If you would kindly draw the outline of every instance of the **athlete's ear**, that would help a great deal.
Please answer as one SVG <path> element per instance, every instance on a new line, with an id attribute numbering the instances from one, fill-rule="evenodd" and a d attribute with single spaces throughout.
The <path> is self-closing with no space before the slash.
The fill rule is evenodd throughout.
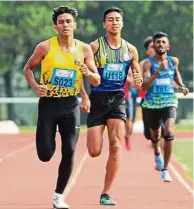
<path id="1" fill-rule="evenodd" d="M 168 45 L 167 48 L 168 52 L 170 50 L 171 46 L 172 45 Z"/>
<path id="2" fill-rule="evenodd" d="M 74 29 L 77 29 L 77 22 L 75 22 L 74 25 Z"/>
<path id="3" fill-rule="evenodd" d="M 121 29 L 123 28 L 123 24 L 124 24 L 122 20 Z"/>
<path id="4" fill-rule="evenodd" d="M 103 28 L 107 28 L 105 26 L 105 22 L 103 22 Z"/>

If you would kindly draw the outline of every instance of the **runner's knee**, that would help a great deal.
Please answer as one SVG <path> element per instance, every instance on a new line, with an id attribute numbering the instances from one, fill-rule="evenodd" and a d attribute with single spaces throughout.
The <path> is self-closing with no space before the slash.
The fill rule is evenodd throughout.
<path id="1" fill-rule="evenodd" d="M 49 153 L 47 152 L 40 152 L 42 153 L 38 152 L 38 156 L 39 160 L 43 162 L 47 162 L 50 161 L 54 153 L 54 151 Z"/>
<path id="2" fill-rule="evenodd" d="M 172 134 L 170 135 L 165 135 L 164 138 L 165 141 L 170 141 L 174 140 L 174 135 Z"/>
<path id="3" fill-rule="evenodd" d="M 152 135 L 151 140 L 154 144 L 157 144 L 160 140 L 160 134 L 158 133 L 154 133 L 156 134 Z"/>
<path id="4" fill-rule="evenodd" d="M 164 132 L 164 136 L 172 136 L 173 134 L 173 129 L 170 127 L 166 128 L 165 128 Z"/>
<path id="5" fill-rule="evenodd" d="M 151 135 L 150 131 L 144 130 L 144 137 L 148 140 L 150 140 L 152 138 Z"/>
<path id="6" fill-rule="evenodd" d="M 110 154 L 115 156 L 116 158 L 117 156 L 120 151 L 121 147 L 120 141 L 118 140 L 114 140 L 110 145 Z"/>
<path id="7" fill-rule="evenodd" d="M 92 148 L 94 149 L 88 149 L 88 152 L 91 157 L 97 157 L 101 154 L 101 150 L 96 149 Z"/>
<path id="8" fill-rule="evenodd" d="M 42 140 L 37 140 L 36 145 L 37 153 L 39 160 L 43 162 L 47 162 L 51 160 L 52 157 L 55 152 L 55 144 L 49 143 L 45 143 L 39 142 Z"/>

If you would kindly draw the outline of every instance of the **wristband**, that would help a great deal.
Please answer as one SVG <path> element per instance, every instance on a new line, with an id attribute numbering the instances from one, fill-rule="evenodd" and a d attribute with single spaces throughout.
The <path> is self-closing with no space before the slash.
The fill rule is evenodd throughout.
<path id="1" fill-rule="evenodd" d="M 183 83 L 182 85 L 179 85 L 179 90 L 182 90 L 183 88 L 187 88 L 186 87 Z"/>

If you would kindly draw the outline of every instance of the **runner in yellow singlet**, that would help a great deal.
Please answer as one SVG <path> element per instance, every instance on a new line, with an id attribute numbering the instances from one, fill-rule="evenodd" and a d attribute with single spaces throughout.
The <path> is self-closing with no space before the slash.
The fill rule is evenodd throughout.
<path id="1" fill-rule="evenodd" d="M 81 108 L 88 112 L 90 103 L 84 88 L 82 79 L 84 74 L 92 85 L 97 86 L 100 84 L 100 78 L 94 62 L 92 50 L 90 46 L 78 40 L 74 39 L 74 30 L 76 27 L 76 18 L 78 14 L 77 9 L 66 6 L 60 6 L 62 7 L 55 8 L 52 17 L 54 23 L 54 27 L 58 34 L 58 35 L 42 42 L 37 45 L 32 55 L 27 62 L 24 68 L 24 74 L 27 81 L 40 98 L 38 106 L 38 118 L 36 134 L 36 144 L 38 157 L 41 161 L 46 162 L 50 160 L 54 154 L 56 145 L 55 138 L 57 124 L 61 135 L 62 147 L 62 158 L 59 166 L 57 183 L 55 193 L 54 191 L 53 204 L 54 208 L 70 208 L 64 201 L 62 195 L 68 182 L 73 166 L 73 157 L 79 134 L 80 128 L 80 112 L 77 97 L 77 95 L 80 91 L 82 98 L 82 103 Z M 40 85 L 36 82 L 33 75 L 33 70 L 41 63 L 41 74 Z"/>

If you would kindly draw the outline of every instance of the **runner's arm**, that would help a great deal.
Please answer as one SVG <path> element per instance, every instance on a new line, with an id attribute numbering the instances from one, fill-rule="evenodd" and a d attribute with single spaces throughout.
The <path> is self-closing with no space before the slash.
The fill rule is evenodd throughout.
<path id="1" fill-rule="evenodd" d="M 44 58 L 48 52 L 49 48 L 48 44 L 47 44 L 45 40 L 45 42 L 41 42 L 41 43 L 37 45 L 33 53 L 25 65 L 23 70 L 24 74 L 25 77 L 30 86 L 35 90 L 38 85 L 35 79 L 33 74 L 33 70 L 39 65 Z"/>
<path id="2" fill-rule="evenodd" d="M 87 92 L 86 92 L 83 79 L 82 79 L 80 91 L 80 96 L 81 94 L 82 99 L 88 99 L 89 101 L 89 98 Z"/>
<path id="3" fill-rule="evenodd" d="M 87 76 L 89 80 L 89 81 L 93 86 L 97 86 L 100 85 L 101 79 L 95 64 L 94 59 L 94 58 L 91 46 L 86 44 L 84 48 L 85 62 L 85 63 L 89 70 L 89 74 Z"/>
<path id="4" fill-rule="evenodd" d="M 83 79 L 82 79 L 80 91 L 81 98 L 82 98 L 80 106 L 81 110 L 85 112 L 90 112 L 90 106 L 91 106 L 89 98 L 84 86 L 84 82 Z"/>
<path id="5" fill-rule="evenodd" d="M 141 87 L 143 80 L 140 68 L 139 61 L 139 57 L 136 47 L 134 47 L 134 46 L 130 44 L 129 46 L 128 44 L 129 49 L 131 53 L 132 58 L 131 63 L 132 61 L 131 65 L 132 73 L 134 79 L 134 83 L 136 87 Z"/>
<path id="6" fill-rule="evenodd" d="M 143 75 L 143 83 L 142 88 L 145 90 L 149 89 L 153 84 L 155 80 L 159 74 L 160 73 L 160 69 L 156 70 L 152 76 L 150 72 L 151 64 L 149 60 L 145 60 L 142 65 Z"/>
<path id="7" fill-rule="evenodd" d="M 141 73 L 143 76 L 143 64 L 145 60 L 143 60 L 139 63 L 140 67 Z"/>
<path id="8" fill-rule="evenodd" d="M 185 95 L 187 95 L 189 91 L 189 89 L 184 85 L 181 75 L 179 71 L 179 59 L 177 57 L 173 57 L 173 59 L 175 66 L 176 73 L 175 77 L 175 81 L 178 86 L 178 89 Z"/>
<path id="9" fill-rule="evenodd" d="M 127 79 L 127 80 L 131 86 L 132 85 L 134 84 L 133 79 L 131 67 L 128 72 Z"/>
<path id="10" fill-rule="evenodd" d="M 174 65 L 175 63 L 175 68 L 176 72 L 175 79 L 176 84 L 180 87 L 185 86 L 183 83 L 183 81 L 179 71 L 179 59 L 177 57 L 173 57 Z"/>

